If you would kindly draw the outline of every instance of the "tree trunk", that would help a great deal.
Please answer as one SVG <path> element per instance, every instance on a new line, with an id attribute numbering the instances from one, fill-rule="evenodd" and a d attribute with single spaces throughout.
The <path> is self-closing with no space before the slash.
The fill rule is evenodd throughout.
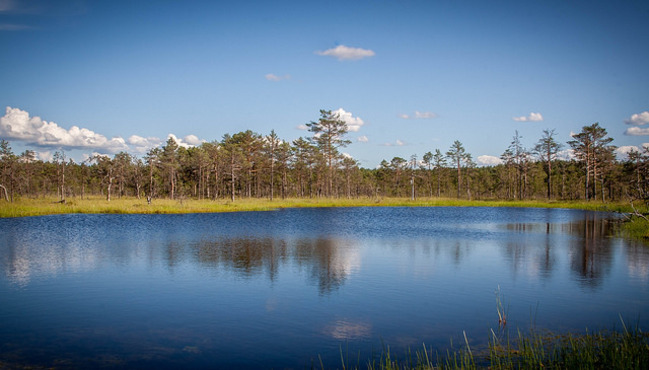
<path id="1" fill-rule="evenodd" d="M 547 192 L 547 196 L 548 200 L 550 200 L 552 195 L 551 192 L 552 177 L 551 176 L 552 170 L 551 166 L 551 162 L 552 161 L 548 160 L 548 167 L 547 165 L 548 171 L 548 175 Z"/>
<path id="2" fill-rule="evenodd" d="M 460 198 L 461 190 L 461 168 L 460 161 L 458 158 L 457 165 L 457 173 L 458 179 L 457 192 L 457 196 L 458 200 Z"/>
<path id="3" fill-rule="evenodd" d="M 234 166 L 234 158 L 232 155 L 231 160 L 231 201 L 234 202 L 235 200 L 235 185 Z"/>
<path id="4" fill-rule="evenodd" d="M 173 201 L 174 198 L 175 185 L 174 176 L 174 172 L 172 169 L 170 172 L 170 196 Z"/>
<path id="5" fill-rule="evenodd" d="M 109 176 L 109 180 L 107 188 L 107 201 L 110 201 L 111 199 L 111 190 L 112 186 L 113 178 L 110 174 Z"/>
<path id="6" fill-rule="evenodd" d="M 1 184 L 0 185 L 0 190 L 1 188 L 4 192 L 5 197 L 4 195 L 6 201 L 9 202 L 8 192 L 7 191 L 6 187 Z"/>

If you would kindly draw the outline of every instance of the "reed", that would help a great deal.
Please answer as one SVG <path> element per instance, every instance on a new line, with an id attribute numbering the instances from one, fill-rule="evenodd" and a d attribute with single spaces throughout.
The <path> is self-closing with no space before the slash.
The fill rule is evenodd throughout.
<path id="1" fill-rule="evenodd" d="M 534 369 L 548 368 L 559 369 L 649 369 L 649 336 L 637 328 L 629 330 L 624 326 L 622 331 L 587 332 L 583 334 L 574 334 L 554 335 L 550 333 L 542 334 L 531 331 L 525 335 L 519 331 L 514 339 L 507 337 L 500 339 L 493 333 L 487 350 L 479 353 L 472 352 L 465 337 L 465 348 L 447 350 L 442 356 L 427 346 L 413 353 L 408 349 L 402 359 L 395 356 L 387 346 L 378 356 L 367 361 L 365 366 L 360 365 L 352 366 L 343 358 L 343 369 L 396 370 L 471 369 Z M 320 361 L 321 369 L 328 368 Z"/>

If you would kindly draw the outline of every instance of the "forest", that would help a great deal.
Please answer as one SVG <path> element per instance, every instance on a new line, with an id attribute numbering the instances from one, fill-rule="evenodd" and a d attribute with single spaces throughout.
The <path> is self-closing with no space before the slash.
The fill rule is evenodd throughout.
<path id="1" fill-rule="evenodd" d="M 145 197 L 149 202 L 157 198 L 186 199 L 227 199 L 233 201 L 240 198 L 311 198 L 406 197 L 410 198 L 439 197 L 479 200 L 487 199 L 510 200 L 590 200 L 626 202 L 631 201 L 649 202 L 649 148 L 628 153 L 628 158 L 619 161 L 615 156 L 613 140 L 598 123 L 585 126 L 566 143 L 556 141 L 554 130 L 545 130 L 532 149 L 523 147 L 520 135 L 515 132 L 510 145 L 501 153 L 502 164 L 479 167 L 458 139 L 447 150 L 436 149 L 407 158 L 395 157 L 390 160 L 383 160 L 378 168 L 361 168 L 357 161 L 340 151 L 352 142 L 346 139 L 347 125 L 336 114 L 322 109 L 319 119 L 307 124 L 311 136 L 290 141 L 281 140 L 273 130 L 266 136 L 249 130 L 223 136 L 220 141 L 205 142 L 199 146 L 182 147 L 171 137 L 160 147 L 152 148 L 141 158 L 123 151 L 112 156 L 96 155 L 79 163 L 67 158 L 63 150 L 58 150 L 50 161 L 38 160 L 34 151 L 26 150 L 18 155 L 13 152 L 9 141 L 0 138 L 0 201 L 12 202 L 21 197 L 57 197 L 61 203 L 72 197 L 102 196 L 109 200 L 116 197 Z M 573 150 L 569 160 L 559 156 L 563 149 Z"/>

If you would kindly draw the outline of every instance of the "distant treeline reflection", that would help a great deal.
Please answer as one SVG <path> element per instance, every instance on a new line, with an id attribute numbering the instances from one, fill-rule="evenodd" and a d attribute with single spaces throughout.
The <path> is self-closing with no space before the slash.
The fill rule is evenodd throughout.
<path id="1" fill-rule="evenodd" d="M 323 238 L 311 239 L 303 238 L 291 241 L 267 237 L 263 238 L 227 238 L 215 241 L 204 241 L 197 244 L 195 254 L 200 263 L 218 268 L 228 268 L 237 272 L 242 276 L 266 274 L 271 281 L 277 278 L 281 264 L 289 264 L 308 271 L 310 279 L 316 283 L 321 293 L 329 292 L 342 285 L 350 272 L 354 268 L 356 249 L 350 241 L 335 239 Z"/>
<path id="2" fill-rule="evenodd" d="M 638 242 L 626 241 L 613 237 L 616 223 L 602 215 L 587 212 L 581 221 L 564 223 L 508 223 L 485 229 L 468 226 L 466 230 L 460 227 L 450 236 L 433 233 L 414 238 L 380 236 L 372 237 L 294 236 L 272 235 L 250 236 L 208 235 L 188 237 L 168 228 L 153 237 L 148 229 L 126 229 L 116 234 L 102 234 L 90 235 L 89 229 L 79 233 L 69 232 L 57 238 L 45 238 L 45 232 L 26 232 L 22 226 L 4 233 L 5 237 L 0 246 L 0 262 L 3 272 L 14 285 L 26 286 L 34 276 L 47 276 L 69 271 L 80 272 L 101 268 L 105 264 L 121 265 L 136 264 L 138 260 L 147 259 L 147 266 L 157 266 L 170 269 L 188 265 L 202 267 L 207 270 L 222 271 L 240 278 L 265 277 L 274 282 L 285 270 L 299 271 L 309 284 L 316 286 L 320 294 L 327 294 L 339 288 L 361 267 L 363 248 L 375 248 L 402 249 L 409 258 L 415 258 L 424 263 L 448 263 L 458 267 L 488 243 L 501 253 L 514 275 L 535 275 L 542 279 L 549 279 L 562 265 L 558 261 L 568 261 L 572 278 L 584 287 L 598 288 L 609 274 L 615 258 L 626 258 L 629 274 L 643 280 L 649 279 L 649 248 Z"/>

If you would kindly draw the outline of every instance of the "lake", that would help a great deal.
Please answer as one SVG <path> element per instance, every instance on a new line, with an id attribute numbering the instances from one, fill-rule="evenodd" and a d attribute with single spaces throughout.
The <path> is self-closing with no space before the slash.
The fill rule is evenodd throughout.
<path id="1" fill-rule="evenodd" d="M 0 219 L 0 365 L 55 366 L 61 368 L 91 367 L 148 368 L 303 368 L 312 366 L 341 367 L 341 352 L 356 366 L 360 353 L 360 365 L 387 345 L 394 354 L 426 345 L 443 352 L 453 343 L 463 343 L 464 331 L 473 347 L 485 347 L 492 329 L 498 330 L 497 298 L 502 299 L 507 315 L 507 330 L 548 330 L 559 332 L 622 328 L 620 317 L 629 325 L 649 329 L 649 247 L 641 242 L 615 237 L 616 215 L 578 210 L 467 207 L 407 208 L 343 208 L 291 209 L 264 212 L 170 215 L 70 215 Z"/>

